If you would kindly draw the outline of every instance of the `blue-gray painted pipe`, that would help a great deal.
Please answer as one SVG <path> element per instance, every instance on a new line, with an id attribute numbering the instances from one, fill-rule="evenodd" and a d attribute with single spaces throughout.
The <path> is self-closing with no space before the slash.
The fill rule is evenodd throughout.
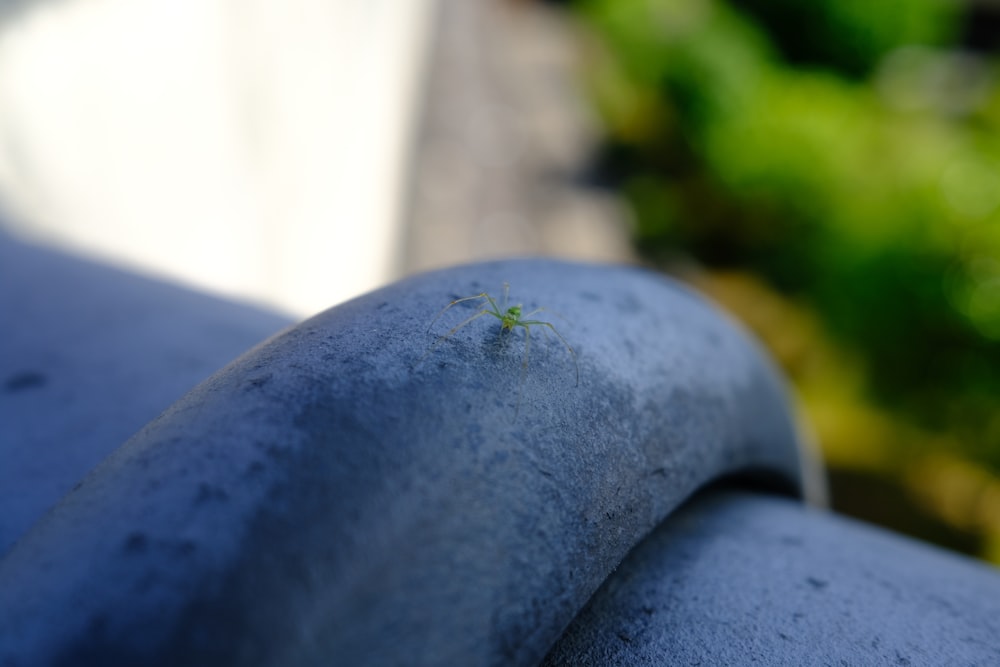
<path id="1" fill-rule="evenodd" d="M 654 665 L 783 665 L 801 667 L 840 665 L 983 666 L 1000 665 L 1000 571 L 988 565 L 779 497 L 715 488 L 675 512 L 632 552 L 591 599 L 547 657 L 542 667 L 636 667 Z"/>
<path id="2" fill-rule="evenodd" d="M 17 543 L 0 564 L 0 665 L 532 665 L 538 663 L 591 595 L 636 544 L 697 488 L 718 477 L 742 472 L 801 491 L 803 459 L 781 382 L 753 342 L 703 300 L 669 280 L 641 270 L 529 260 L 471 265 L 410 278 L 331 309 L 258 346 L 200 385 L 122 446 Z M 539 325 L 531 327 L 531 352 L 525 367 L 525 331 L 499 335 L 500 320 L 486 314 L 440 342 L 438 337 L 485 305 L 481 298 L 458 303 L 427 329 L 435 315 L 454 299 L 485 292 L 498 298 L 509 281 L 511 301 L 554 325 L 573 351 Z"/>

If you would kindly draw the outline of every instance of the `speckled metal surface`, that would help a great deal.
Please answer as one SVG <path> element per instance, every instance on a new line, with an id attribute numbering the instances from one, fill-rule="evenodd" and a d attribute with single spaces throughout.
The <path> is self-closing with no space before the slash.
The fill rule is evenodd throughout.
<path id="1" fill-rule="evenodd" d="M 675 513 L 628 557 L 581 613 L 543 664 L 547 666 L 591 667 L 655 665 L 982 665 L 1000 665 L 1000 572 L 984 564 L 784 499 L 721 489 L 704 495 Z"/>
<path id="2" fill-rule="evenodd" d="M 11 237 L 0 228 L 0 491 L 0 557 L 34 523 L 93 468 L 142 427 L 191 389 L 250 347 L 293 323 L 289 318 L 244 304 L 239 304 L 88 261 Z"/>
<path id="3" fill-rule="evenodd" d="M 526 259 L 473 265 L 416 276 L 329 310 L 250 351 L 186 395 L 101 464 L 0 561 L 0 664 L 170 664 L 531 665 L 541 659 L 590 596 L 635 545 L 696 489 L 719 476 L 743 472 L 794 491 L 800 483 L 801 456 L 781 382 L 752 342 L 704 300 L 661 276 L 637 270 Z M 475 312 L 473 300 L 455 306 L 427 332 L 429 320 L 450 300 L 486 290 L 498 296 L 508 280 L 511 299 L 553 322 L 575 351 L 580 384 L 572 358 L 558 339 L 535 328 L 526 369 L 523 331 L 500 337 L 496 318 L 481 317 L 433 348 L 437 335 Z"/>

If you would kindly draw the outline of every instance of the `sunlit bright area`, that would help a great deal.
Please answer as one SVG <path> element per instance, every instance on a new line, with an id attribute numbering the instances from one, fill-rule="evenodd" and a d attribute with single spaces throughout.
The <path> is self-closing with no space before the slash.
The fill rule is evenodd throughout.
<path id="1" fill-rule="evenodd" d="M 411 142 L 434 0 L 361 2 L 238 0 L 57 0 L 14 4 L 0 16 L 0 198 L 8 223 L 24 235 L 128 268 L 301 315 L 310 314 L 396 278 L 401 239 L 400 210 L 405 194 L 404 170 Z"/>

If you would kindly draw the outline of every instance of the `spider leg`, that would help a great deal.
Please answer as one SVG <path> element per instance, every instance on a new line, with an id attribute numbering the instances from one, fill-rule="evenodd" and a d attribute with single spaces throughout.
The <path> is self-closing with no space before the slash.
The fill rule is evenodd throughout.
<path id="1" fill-rule="evenodd" d="M 564 321 L 568 321 L 567 318 L 558 312 L 544 307 L 539 307 L 523 315 L 524 318 L 530 317 L 537 314 L 537 313 L 544 312 L 550 313 L 554 315 Z"/>
<path id="2" fill-rule="evenodd" d="M 522 317 L 529 317 L 545 310 L 545 309 L 541 307 L 524 314 Z"/>
<path id="3" fill-rule="evenodd" d="M 503 311 L 501 311 L 496 302 L 489 294 L 484 293 L 483 296 L 488 302 L 492 308 L 492 314 L 501 319 L 502 320 Z M 506 304 L 506 296 L 504 302 Z"/>
<path id="4" fill-rule="evenodd" d="M 438 338 L 428 349 L 425 353 L 417 362 L 417 367 L 421 363 L 444 341 L 450 337 L 463 327 L 469 324 L 473 321 L 485 315 L 491 315 L 496 316 L 490 309 L 484 308 L 461 322 L 446 333 Z"/>
<path id="5" fill-rule="evenodd" d="M 521 320 L 518 325 L 525 326 L 527 331 L 527 326 L 536 325 L 546 327 L 554 333 L 564 345 L 571 356 L 573 360 L 576 374 L 576 384 L 579 385 L 579 366 L 576 354 L 572 347 L 560 333 L 556 329 L 551 323 L 538 320 Z"/>
<path id="6" fill-rule="evenodd" d="M 443 308 L 431 321 L 428 326 L 427 331 L 429 332 L 438 319 L 442 316 L 452 307 L 458 304 L 469 300 L 486 298 L 492 302 L 488 294 L 484 292 L 484 293 L 461 298 L 453 301 Z"/>

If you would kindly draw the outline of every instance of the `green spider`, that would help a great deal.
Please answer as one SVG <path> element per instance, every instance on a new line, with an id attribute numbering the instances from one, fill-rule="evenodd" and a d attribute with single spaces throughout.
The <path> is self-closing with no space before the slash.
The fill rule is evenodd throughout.
<path id="1" fill-rule="evenodd" d="M 545 309 L 539 308 L 524 314 L 522 304 L 508 306 L 509 284 L 505 282 L 503 286 L 503 305 L 499 306 L 496 300 L 486 292 L 454 300 L 438 313 L 428 326 L 429 332 L 435 324 L 450 308 L 460 303 L 477 299 L 482 301 L 480 310 L 467 318 L 438 338 L 421 360 L 425 359 L 439 345 L 465 326 L 486 315 L 492 316 L 501 322 L 500 333 L 511 332 L 517 327 L 523 328 L 525 333 L 525 349 L 521 366 L 521 375 L 518 391 L 517 410 L 520 404 L 520 390 L 527 370 L 530 350 L 530 327 L 535 326 L 544 327 L 552 331 L 563 344 L 573 360 L 576 377 L 576 384 L 579 385 L 579 367 L 575 352 L 572 347 L 550 322 L 529 318 Z"/>

